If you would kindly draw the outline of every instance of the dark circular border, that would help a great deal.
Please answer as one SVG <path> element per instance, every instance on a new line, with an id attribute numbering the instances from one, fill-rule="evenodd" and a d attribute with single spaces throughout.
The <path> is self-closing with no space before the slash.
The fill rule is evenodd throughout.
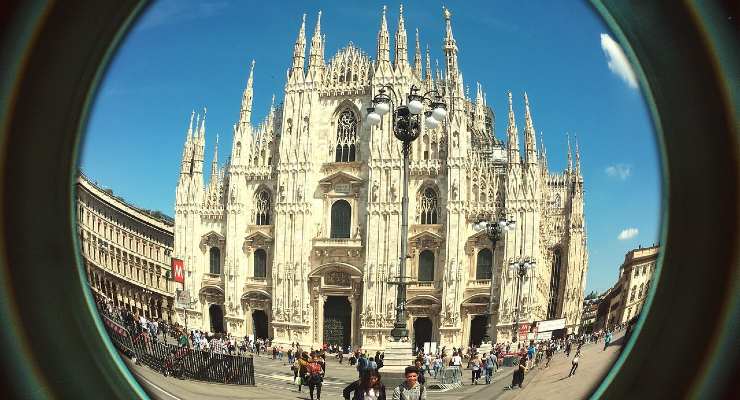
<path id="1" fill-rule="evenodd" d="M 79 266 L 73 220 L 73 184 L 76 150 L 92 94 L 113 50 L 142 4 L 134 0 L 115 1 L 86 0 L 39 6 L 15 1 L 0 4 L 1 59 L 0 80 L 2 199 L 2 243 L 0 345 L 9 398 L 135 398 L 146 396 L 114 351 L 91 307 L 90 294 Z M 594 396 L 606 398 L 726 398 L 734 388 L 730 376 L 739 359 L 735 339 L 739 314 L 738 225 L 738 111 L 736 9 L 716 3 L 693 6 L 676 2 L 594 1 L 595 8 L 603 15 L 638 69 L 663 150 L 664 187 L 671 208 L 663 207 L 663 253 L 657 282 L 633 338 Z"/>

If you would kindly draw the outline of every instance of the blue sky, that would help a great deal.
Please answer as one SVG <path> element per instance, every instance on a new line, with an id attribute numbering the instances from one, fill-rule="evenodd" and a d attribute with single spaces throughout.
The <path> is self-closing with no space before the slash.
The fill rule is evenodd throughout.
<path id="1" fill-rule="evenodd" d="M 208 107 L 206 163 L 210 162 L 216 133 L 220 134 L 222 162 L 231 144 L 231 126 L 236 122 L 251 60 L 256 59 L 253 123 L 265 117 L 273 94 L 280 100 L 302 14 L 307 13 L 307 35 L 313 32 L 317 11 L 322 10 L 322 31 L 326 36 L 326 60 L 351 41 L 374 58 L 382 5 L 387 4 L 392 46 L 398 15 L 398 3 L 316 1 L 309 3 L 294 1 L 271 2 L 257 1 L 228 2 L 160 1 L 146 9 L 117 50 L 100 85 L 90 114 L 80 162 L 84 173 L 140 208 L 158 209 L 173 216 L 174 196 L 184 138 L 191 111 Z M 452 13 L 453 32 L 459 46 L 459 65 L 474 97 L 476 81 L 481 82 L 496 116 L 496 137 L 505 138 L 508 89 L 513 92 L 518 125 L 523 133 L 523 92 L 528 91 L 536 132 L 543 132 L 551 171 L 560 171 L 566 167 L 566 131 L 578 137 L 586 192 L 586 215 L 590 261 L 587 290 L 603 291 L 613 284 L 626 250 L 657 242 L 660 226 L 661 175 L 658 148 L 644 98 L 607 27 L 586 2 L 507 2 L 489 1 L 445 1 Z M 441 3 L 413 1 L 403 5 L 410 46 L 414 44 L 414 31 L 418 26 L 423 48 L 428 42 L 432 58 L 443 60 L 442 43 L 444 28 Z"/>

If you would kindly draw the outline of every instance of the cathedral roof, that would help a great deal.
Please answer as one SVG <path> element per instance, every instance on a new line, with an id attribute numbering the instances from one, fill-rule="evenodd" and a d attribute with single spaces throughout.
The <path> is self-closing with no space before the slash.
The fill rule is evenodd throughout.
<path id="1" fill-rule="evenodd" d="M 357 63 L 363 64 L 367 63 L 369 64 L 371 60 L 367 54 L 357 47 L 350 41 L 346 46 L 338 51 L 330 61 L 330 66 L 335 67 Z"/>

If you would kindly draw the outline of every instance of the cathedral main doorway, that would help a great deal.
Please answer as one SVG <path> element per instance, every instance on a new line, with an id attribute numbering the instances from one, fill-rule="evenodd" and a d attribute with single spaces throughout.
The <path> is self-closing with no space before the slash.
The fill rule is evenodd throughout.
<path id="1" fill-rule="evenodd" d="M 324 312 L 323 343 L 330 344 L 351 345 L 351 320 L 352 312 L 351 305 L 347 296 L 328 296 L 324 304 Z"/>
<path id="2" fill-rule="evenodd" d="M 471 319 L 470 330 L 470 345 L 479 346 L 482 344 L 482 340 L 485 335 L 486 331 L 487 319 L 485 315 L 476 315 Z"/>
<path id="3" fill-rule="evenodd" d="M 264 339 L 268 338 L 268 323 L 267 316 L 264 310 L 254 310 L 252 313 L 253 330 L 255 338 L 260 338 Z"/>
<path id="4" fill-rule="evenodd" d="M 213 304 L 209 306 L 210 324 L 210 328 L 211 332 L 216 333 L 225 333 L 224 326 L 223 310 L 221 306 L 217 304 Z"/>
<path id="5" fill-rule="evenodd" d="M 421 317 L 415 319 L 413 325 L 413 330 L 414 334 L 413 336 L 414 342 L 413 344 L 414 348 L 423 347 L 425 342 L 432 342 L 432 329 L 433 325 L 431 319 L 427 317 Z"/>

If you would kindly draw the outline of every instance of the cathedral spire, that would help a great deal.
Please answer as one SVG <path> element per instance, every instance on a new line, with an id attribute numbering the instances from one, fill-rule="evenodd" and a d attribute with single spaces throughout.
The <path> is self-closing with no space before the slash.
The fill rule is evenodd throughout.
<path id="1" fill-rule="evenodd" d="M 456 80 L 459 74 L 457 59 L 457 53 L 458 49 L 452 32 L 451 21 L 451 12 L 445 7 L 443 7 L 443 13 L 446 23 L 446 34 L 444 40 L 444 44 L 443 48 L 446 56 L 446 62 L 447 80 Z"/>
<path id="2" fill-rule="evenodd" d="M 302 22 L 297 39 L 294 46 L 292 65 L 290 73 L 291 77 L 294 72 L 299 70 L 302 72 L 304 65 L 305 54 L 306 40 L 305 30 L 306 14 L 303 14 Z"/>
<path id="3" fill-rule="evenodd" d="M 407 34 L 405 28 L 405 22 L 403 16 L 403 5 L 401 4 L 400 6 L 398 24 L 395 37 L 394 50 L 394 65 L 396 69 L 405 67 L 408 63 L 408 55 Z"/>
<path id="4" fill-rule="evenodd" d="M 567 161 L 568 167 L 567 171 L 570 172 L 573 170 L 571 147 L 570 142 L 569 135 L 567 132 Z"/>
<path id="5" fill-rule="evenodd" d="M 430 56 L 429 46 L 427 43 L 426 50 L 426 54 L 425 75 L 425 81 L 429 82 L 430 84 L 432 79 L 431 75 L 432 71 L 431 69 Z"/>
<path id="6" fill-rule="evenodd" d="M 540 131 L 540 145 L 541 149 L 540 153 L 540 157 L 542 161 L 543 169 L 545 171 L 547 171 L 548 165 L 548 163 L 546 149 L 544 142 L 543 133 L 544 132 Z"/>
<path id="7" fill-rule="evenodd" d="M 250 71 L 246 87 L 243 95 L 240 114 L 240 125 L 245 125 L 250 123 L 251 117 L 252 108 L 253 100 L 253 77 L 255 62 L 256 61 L 252 59 Z"/>
<path id="8" fill-rule="evenodd" d="M 191 114 L 188 130 L 186 136 L 186 140 L 184 146 L 182 160 L 181 174 L 188 174 L 192 173 L 192 168 L 193 150 L 193 121 L 195 114 L 194 109 Z"/>
<path id="9" fill-rule="evenodd" d="M 193 120 L 195 115 L 195 111 L 193 110 L 192 110 L 190 119 L 188 131 L 187 132 L 186 141 L 191 141 L 193 136 Z"/>
<path id="10" fill-rule="evenodd" d="M 437 81 L 441 81 L 441 71 L 439 65 L 438 59 L 435 59 L 435 77 Z"/>
<path id="11" fill-rule="evenodd" d="M 323 42 L 321 32 L 321 16 L 323 12 L 319 11 L 315 29 L 312 37 L 310 50 L 309 55 L 309 72 L 316 70 L 318 70 L 324 66 L 323 51 Z"/>
<path id="12" fill-rule="evenodd" d="M 580 156 L 579 145 L 577 135 L 576 133 L 575 138 L 575 146 L 576 162 L 575 173 L 577 177 L 580 177 L 581 173 Z"/>
<path id="13" fill-rule="evenodd" d="M 211 182 L 218 174 L 218 152 L 219 136 L 217 132 L 216 136 L 216 140 L 214 149 L 214 153 L 212 161 L 211 172 Z"/>
<path id="14" fill-rule="evenodd" d="M 527 92 L 524 93 L 525 107 L 525 150 L 526 162 L 529 164 L 536 164 L 537 160 L 536 135 L 532 120 L 528 98 Z"/>
<path id="15" fill-rule="evenodd" d="M 510 164 L 517 164 L 520 162 L 520 158 L 518 140 L 518 129 L 517 129 L 513 107 L 512 93 L 509 90 L 508 95 L 508 106 L 509 104 L 508 119 L 507 135 L 508 143 L 508 158 Z"/>
<path id="16" fill-rule="evenodd" d="M 377 60 L 378 64 L 390 62 L 389 35 L 387 26 L 386 15 L 386 6 L 383 6 L 382 16 L 380 29 L 378 33 L 377 46 Z"/>
<path id="17" fill-rule="evenodd" d="M 421 50 L 419 36 L 419 32 L 418 27 L 416 30 L 415 45 L 414 68 L 416 76 L 420 79 L 423 77 L 422 72 L 422 65 Z"/>

